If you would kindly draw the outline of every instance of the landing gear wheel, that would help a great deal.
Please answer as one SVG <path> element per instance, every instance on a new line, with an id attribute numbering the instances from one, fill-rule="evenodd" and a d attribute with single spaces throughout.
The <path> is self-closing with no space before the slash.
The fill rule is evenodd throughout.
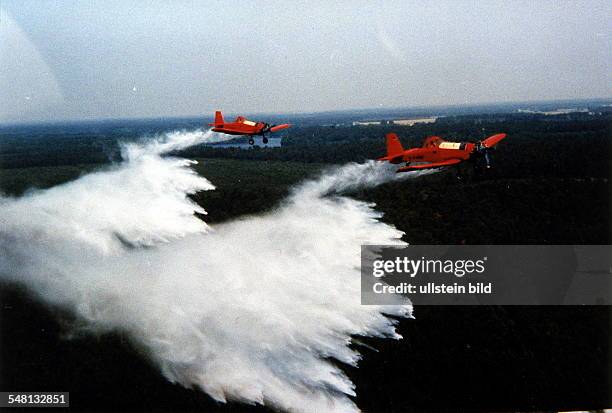
<path id="1" fill-rule="evenodd" d="M 248 144 L 249 143 L 250 145 L 254 145 L 255 142 L 253 138 L 249 138 Z"/>
<path id="2" fill-rule="evenodd" d="M 267 144 L 268 143 L 268 139 L 267 137 L 263 137 L 263 138 L 262 140 L 264 144 Z"/>

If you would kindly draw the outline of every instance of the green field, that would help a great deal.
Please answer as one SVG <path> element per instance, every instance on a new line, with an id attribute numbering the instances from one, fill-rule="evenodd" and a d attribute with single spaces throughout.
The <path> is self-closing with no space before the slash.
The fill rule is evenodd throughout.
<path id="1" fill-rule="evenodd" d="M 217 189 L 199 193 L 193 196 L 196 201 L 206 209 L 208 213 L 205 220 L 210 223 L 226 220 L 236 216 L 256 213 L 271 209 L 288 194 L 291 186 L 309 177 L 314 176 L 327 165 L 322 164 L 281 161 L 246 161 L 216 158 L 218 159 L 198 159 L 198 164 L 193 167 L 198 173 L 208 178 Z"/>

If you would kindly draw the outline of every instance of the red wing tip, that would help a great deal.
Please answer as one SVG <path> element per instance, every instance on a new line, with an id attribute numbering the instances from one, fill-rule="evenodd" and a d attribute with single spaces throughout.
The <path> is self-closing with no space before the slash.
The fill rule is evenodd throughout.
<path id="1" fill-rule="evenodd" d="M 277 125 L 270 128 L 270 131 L 273 132 L 291 127 L 291 124 L 280 124 L 282 125 Z"/>
<path id="2" fill-rule="evenodd" d="M 484 145 L 487 147 L 492 147 L 494 146 L 506 137 L 508 135 L 505 133 L 499 133 L 501 134 L 496 134 L 489 137 L 483 141 Z"/>

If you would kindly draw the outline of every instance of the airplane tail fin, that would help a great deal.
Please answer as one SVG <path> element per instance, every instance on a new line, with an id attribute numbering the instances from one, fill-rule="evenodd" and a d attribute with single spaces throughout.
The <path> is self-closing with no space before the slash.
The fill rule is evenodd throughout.
<path id="1" fill-rule="evenodd" d="M 223 125 L 225 122 L 221 111 L 216 111 L 215 114 L 215 118 L 214 123 L 210 123 L 207 125 L 211 126 L 214 126 Z"/>
<path id="2" fill-rule="evenodd" d="M 386 136 L 386 140 L 387 156 L 377 159 L 383 161 L 388 161 L 392 163 L 398 163 L 402 161 L 404 149 L 399 139 L 395 133 L 387 133 Z"/>

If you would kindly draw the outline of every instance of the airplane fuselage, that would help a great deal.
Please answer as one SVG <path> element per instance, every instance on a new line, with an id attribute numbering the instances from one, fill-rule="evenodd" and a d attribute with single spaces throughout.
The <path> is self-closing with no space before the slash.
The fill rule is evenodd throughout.
<path id="1" fill-rule="evenodd" d="M 459 143 L 453 142 L 443 142 L 438 146 L 415 148 L 404 151 L 402 158 L 402 162 L 410 163 L 415 162 L 420 162 L 435 163 L 445 161 L 449 159 L 455 159 L 468 160 L 474 151 L 475 147 L 475 143 L 463 142 Z"/>
<path id="2" fill-rule="evenodd" d="M 245 135 L 250 136 L 259 135 L 263 134 L 266 124 L 262 122 L 253 122 L 247 121 L 245 122 L 234 122 L 221 125 L 216 125 L 212 130 L 215 132 L 223 133 L 233 135 Z"/>
<path id="3" fill-rule="evenodd" d="M 257 122 L 251 121 L 242 116 L 238 116 L 234 122 L 226 122 L 223 117 L 221 111 L 216 111 L 214 122 L 207 125 L 212 127 L 212 131 L 229 135 L 248 136 L 250 145 L 254 144 L 253 136 L 263 136 L 262 140 L 264 144 L 269 143 L 266 134 L 276 132 L 290 127 L 290 124 L 273 125 L 263 122 Z"/>
<path id="4" fill-rule="evenodd" d="M 482 157 L 486 165 L 486 168 L 490 168 L 490 155 L 489 151 L 498 143 L 506 137 L 505 133 L 493 135 L 477 143 L 465 142 L 448 142 L 437 136 L 431 136 L 426 138 L 422 146 L 418 148 L 404 149 L 399 139 L 395 133 L 387 133 L 386 138 L 387 155 L 377 159 L 395 164 L 405 163 L 406 165 L 399 168 L 396 172 L 404 172 L 449 166 L 458 164 L 467 160 L 475 154 Z"/>

